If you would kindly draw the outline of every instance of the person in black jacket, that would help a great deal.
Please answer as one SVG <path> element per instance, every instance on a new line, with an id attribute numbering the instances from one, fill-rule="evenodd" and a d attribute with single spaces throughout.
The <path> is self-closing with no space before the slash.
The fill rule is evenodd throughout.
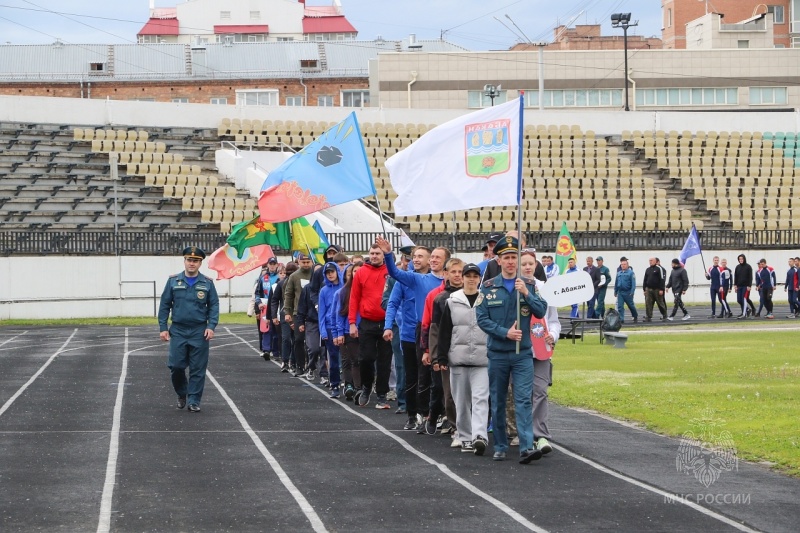
<path id="1" fill-rule="evenodd" d="M 665 288 L 664 269 L 658 265 L 656 258 L 650 258 L 649 261 L 650 266 L 645 270 L 643 281 L 643 290 L 645 294 L 646 312 L 645 322 L 650 322 L 652 318 L 654 304 L 658 303 L 658 308 L 662 315 L 662 320 L 665 320 L 667 316 L 667 310 L 666 305 L 663 301 L 663 296 Z"/>
<path id="2" fill-rule="evenodd" d="M 684 315 L 682 320 L 688 320 L 691 318 L 682 301 L 682 297 L 686 292 L 689 287 L 689 281 L 687 273 L 677 258 L 672 260 L 672 271 L 666 284 L 665 289 L 666 293 L 672 288 L 674 300 L 674 306 L 668 320 L 673 321 L 678 309 L 679 307 Z"/>
<path id="3" fill-rule="evenodd" d="M 736 318 L 741 319 L 751 315 L 755 317 L 755 306 L 749 297 L 750 291 L 754 278 L 752 267 L 746 262 L 746 258 L 744 254 L 739 254 L 737 258 L 739 264 L 735 267 L 733 281 L 734 289 L 737 294 L 737 301 L 741 308 L 741 314 Z M 745 311 L 745 301 L 749 307 Z"/>
<path id="4" fill-rule="evenodd" d="M 293 353 L 294 336 L 290 324 L 280 319 L 283 315 L 284 307 L 284 287 L 287 281 L 288 277 L 298 269 L 297 263 L 289 262 L 281 273 L 282 277 L 276 286 L 270 301 L 270 311 L 273 322 L 273 326 L 280 328 L 281 342 L 281 354 L 282 362 L 281 371 L 286 374 L 295 364 Z"/>
<path id="5" fill-rule="evenodd" d="M 328 373 L 326 363 L 328 357 L 320 357 L 322 352 L 321 335 L 320 337 L 318 310 L 319 293 L 323 285 L 323 272 L 322 265 L 316 264 L 313 268 L 311 280 L 306 286 L 302 288 L 296 316 L 296 328 L 305 334 L 304 346 L 308 355 L 308 363 L 307 372 L 304 377 L 309 381 L 314 381 L 317 371 L 321 378 L 320 385 L 326 385 L 328 381 Z"/>

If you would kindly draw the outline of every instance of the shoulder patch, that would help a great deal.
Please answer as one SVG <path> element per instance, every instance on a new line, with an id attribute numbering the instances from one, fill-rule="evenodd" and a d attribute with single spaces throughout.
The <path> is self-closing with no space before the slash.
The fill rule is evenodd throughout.
<path id="1" fill-rule="evenodd" d="M 170 279 L 176 278 L 181 274 L 179 273 L 169 276 Z"/>
<path id="2" fill-rule="evenodd" d="M 479 293 L 476 300 L 475 305 L 476 306 L 480 305 L 483 301 L 484 299 L 484 295 L 481 291 L 481 293 Z"/>
<path id="3" fill-rule="evenodd" d="M 493 287 L 494 283 L 493 284 L 494 280 L 492 279 L 488 279 L 490 280 L 485 281 L 483 285 L 485 287 Z"/>

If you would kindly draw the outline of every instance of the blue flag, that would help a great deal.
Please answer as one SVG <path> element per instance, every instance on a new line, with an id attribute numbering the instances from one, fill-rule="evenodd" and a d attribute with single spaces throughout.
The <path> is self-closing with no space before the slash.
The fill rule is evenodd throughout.
<path id="1" fill-rule="evenodd" d="M 685 264 L 688 258 L 702 253 L 700 245 L 700 240 L 694 223 L 684 246 L 679 256 L 679 259 L 682 264 Z"/>
<path id="2" fill-rule="evenodd" d="M 261 221 L 274 223 L 291 220 L 329 207 L 376 194 L 373 180 L 355 113 L 351 113 L 346 119 L 331 128 L 314 141 L 285 161 L 282 165 L 270 172 L 262 187 L 258 203 Z"/>
<path id="3" fill-rule="evenodd" d="M 326 235 L 318 221 L 314 221 L 313 228 L 316 232 L 318 234 L 321 246 L 319 247 L 326 249 L 330 247 L 330 243 L 326 236 Z"/>

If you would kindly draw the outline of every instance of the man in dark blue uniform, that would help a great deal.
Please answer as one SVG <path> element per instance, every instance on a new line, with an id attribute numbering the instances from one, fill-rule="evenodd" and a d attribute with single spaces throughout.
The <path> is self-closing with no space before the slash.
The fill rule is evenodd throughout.
<path id="1" fill-rule="evenodd" d="M 184 271 L 169 278 L 162 294 L 158 316 L 161 340 L 170 342 L 168 365 L 171 371 L 172 384 L 178 396 L 177 409 L 183 409 L 188 404 L 188 412 L 199 412 L 204 385 L 209 353 L 209 342 L 214 336 L 214 331 L 219 321 L 219 300 L 213 281 L 199 272 L 200 266 L 206 255 L 199 247 L 188 247 L 183 251 L 184 261 Z M 172 319 L 168 328 L 168 320 L 171 312 Z M 189 378 L 187 383 L 186 371 L 189 368 Z"/>
<path id="2" fill-rule="evenodd" d="M 498 276 L 485 282 L 477 299 L 476 312 L 478 325 L 488 336 L 487 346 L 488 350 L 491 411 L 493 422 L 494 460 L 504 460 L 509 445 L 506 430 L 506 406 L 509 378 L 513 378 L 515 410 L 520 450 L 520 463 L 526 464 L 541 457 L 543 453 L 534 446 L 532 412 L 533 368 L 530 328 L 532 315 L 543 319 L 547 310 L 547 302 L 535 292 L 534 280 L 524 280 L 517 277 L 519 246 L 517 238 L 506 236 L 495 245 L 494 251 L 502 270 Z M 516 309 L 519 300 L 519 317 Z"/>

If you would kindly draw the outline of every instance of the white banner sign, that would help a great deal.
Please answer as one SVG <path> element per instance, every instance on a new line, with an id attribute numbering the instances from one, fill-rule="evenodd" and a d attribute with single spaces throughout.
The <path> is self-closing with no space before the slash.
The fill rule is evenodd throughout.
<path id="1" fill-rule="evenodd" d="M 591 277 L 586 271 L 581 271 L 573 273 L 568 273 L 556 276 L 548 280 L 540 290 L 540 294 L 547 302 L 549 306 L 562 307 L 574 304 L 578 304 L 590 300 L 594 294 L 594 289 Z"/>

